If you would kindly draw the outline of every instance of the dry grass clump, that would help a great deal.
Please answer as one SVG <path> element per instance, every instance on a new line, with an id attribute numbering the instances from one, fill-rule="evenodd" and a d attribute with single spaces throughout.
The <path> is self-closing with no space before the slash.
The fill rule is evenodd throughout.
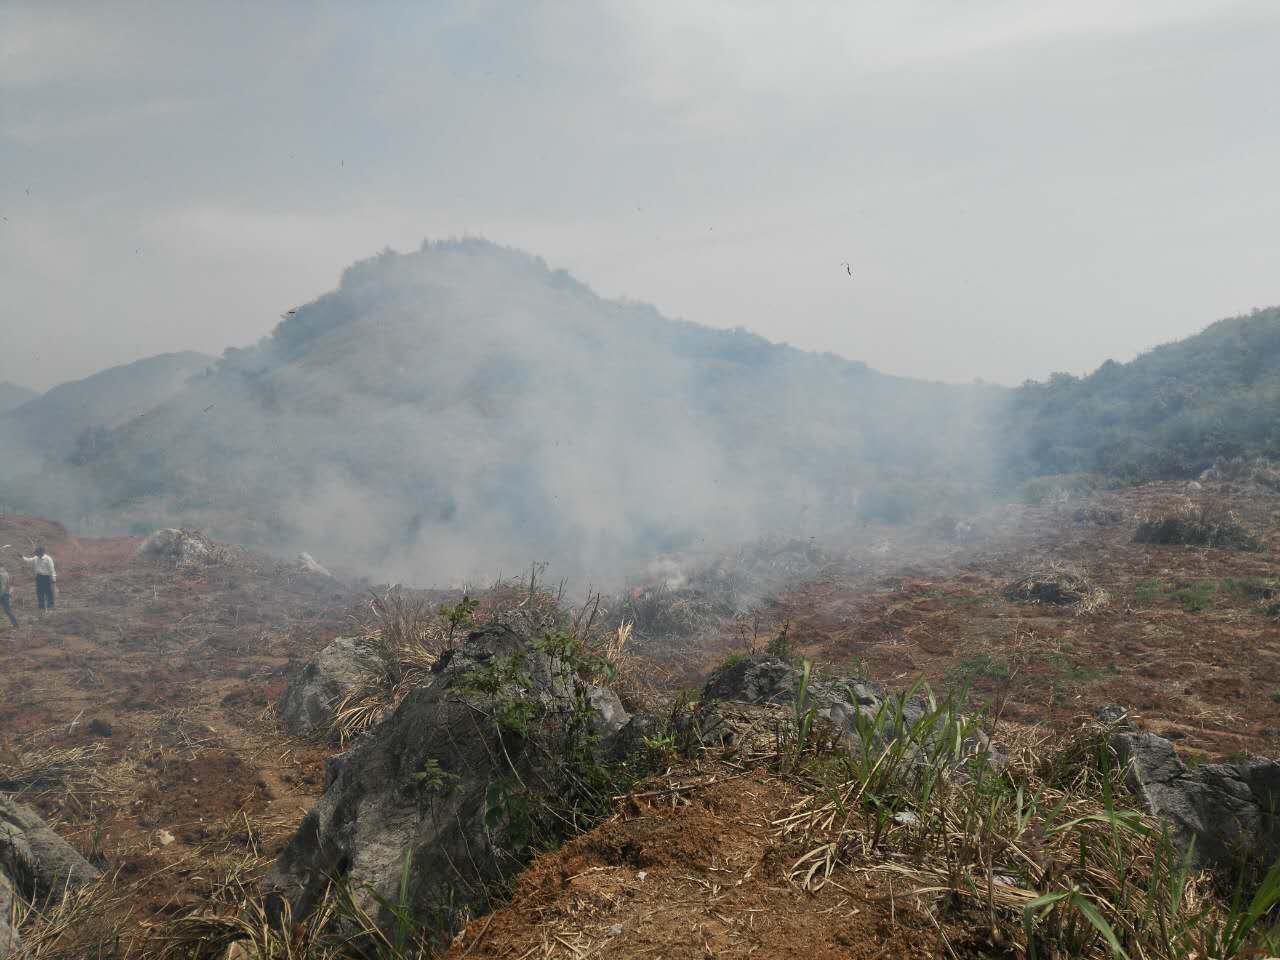
<path id="1" fill-rule="evenodd" d="M 1134 542 L 1151 544 L 1200 546 L 1247 551 L 1259 551 L 1263 548 L 1260 540 L 1242 525 L 1234 511 L 1223 501 L 1216 498 L 1203 498 L 1197 501 L 1188 499 L 1157 514 L 1141 518 L 1134 535 Z"/>
<path id="2" fill-rule="evenodd" d="M 369 604 L 375 620 L 362 626 L 359 636 L 360 643 L 373 653 L 377 668 L 368 683 L 347 695 L 335 707 L 333 730 L 340 743 L 344 745 L 389 715 L 411 690 L 424 684 L 440 654 L 451 642 L 451 633 L 443 615 L 423 596 L 393 588 L 380 596 L 375 595 Z"/>
<path id="3" fill-rule="evenodd" d="M 31 904 L 17 896 L 14 901 L 11 922 L 23 938 L 23 950 L 17 955 L 24 960 L 67 960 L 80 957 L 109 958 L 128 956 L 133 921 L 129 901 L 132 891 L 119 883 L 118 878 L 104 877 L 95 883 L 66 892 L 59 898 L 44 904 Z"/>
<path id="4" fill-rule="evenodd" d="M 201 909 L 150 924 L 145 944 L 138 956 L 163 960 L 409 960 L 426 960 L 437 955 L 436 948 L 424 934 L 422 924 L 400 905 L 408 901 L 407 889 L 402 889 L 399 901 L 384 904 L 396 920 L 389 931 L 355 901 L 346 887 L 335 883 L 302 922 L 295 921 L 286 902 L 275 912 L 264 903 L 252 874 L 232 871 L 223 879 L 213 900 Z"/>
<path id="5" fill-rule="evenodd" d="M 1280 462 L 1263 458 L 1247 459 L 1238 457 L 1229 459 L 1220 459 L 1202 475 L 1201 480 L 1218 481 L 1234 483 L 1254 483 L 1265 490 L 1275 493 L 1280 493 Z"/>
<path id="6" fill-rule="evenodd" d="M 1093 582 L 1077 567 L 1058 561 L 1053 561 L 1043 568 L 1014 581 L 1005 588 L 1004 594 L 1010 601 L 1069 606 L 1075 607 L 1077 612 L 1092 612 L 1105 606 L 1109 598 L 1107 592 Z"/>
<path id="7" fill-rule="evenodd" d="M 508 623 L 532 638 L 569 625 L 571 616 L 564 606 L 563 584 L 554 592 L 538 582 L 539 567 L 533 566 L 528 577 L 500 581 L 474 598 L 468 591 L 455 603 L 436 603 L 423 594 L 394 587 L 369 601 L 373 619 L 362 627 L 358 638 L 374 654 L 377 670 L 368 683 L 345 697 L 336 707 L 333 730 L 343 745 L 391 714 L 409 692 L 428 683 L 431 671 L 442 653 L 455 647 L 473 630 L 488 623 Z M 589 633 L 598 622 L 593 612 L 592 621 L 581 625 Z M 621 658 L 625 640 L 615 653 Z"/>
<path id="8" fill-rule="evenodd" d="M 75 729 L 73 724 L 30 733 L 14 738 L 0 738 L 0 790 L 26 798 L 34 796 L 51 795 L 99 803 L 126 795 L 132 789 L 131 764 L 124 762 L 106 763 L 106 750 L 102 743 L 68 746 L 60 745 L 57 741 Z"/>
<path id="9" fill-rule="evenodd" d="M 51 789 L 81 790 L 102 788 L 96 760 L 103 749 L 101 743 L 88 746 L 60 747 L 49 745 L 37 746 L 31 745 L 14 748 L 0 748 L 0 790 L 15 793 Z"/>
<path id="10" fill-rule="evenodd" d="M 726 612 L 710 604 L 700 594 L 684 589 L 673 589 L 664 582 L 655 585 L 634 588 L 621 595 L 618 604 L 618 617 L 632 624 L 637 637 L 649 641 L 660 638 L 688 637 L 715 626 Z"/>
<path id="11" fill-rule="evenodd" d="M 1210 877 L 1194 869 L 1153 819 L 1124 805 L 1123 771 L 1117 764 L 1107 728 L 1091 721 L 1060 747 L 1029 732 L 1018 735 L 1003 757 L 988 749 L 977 720 L 933 699 L 921 719 L 904 727 L 901 698 L 859 728 L 851 750 L 815 755 L 797 771 L 804 794 L 775 825 L 779 838 L 801 853 L 787 871 L 790 881 L 813 891 L 832 881 L 855 886 L 841 875 L 880 871 L 906 880 L 933 921 L 948 956 L 972 955 L 950 942 L 946 930 L 968 929 L 998 955 L 1034 958 L 1136 958 L 1175 960 L 1262 956 L 1278 943 L 1266 920 L 1280 898 L 1280 867 L 1271 871 L 1254 894 L 1223 901 Z"/>
<path id="12" fill-rule="evenodd" d="M 1074 510 L 1072 517 L 1076 523 L 1100 526 L 1115 526 L 1125 521 L 1125 512 L 1116 508 L 1103 506 L 1096 504 L 1091 504 Z"/>

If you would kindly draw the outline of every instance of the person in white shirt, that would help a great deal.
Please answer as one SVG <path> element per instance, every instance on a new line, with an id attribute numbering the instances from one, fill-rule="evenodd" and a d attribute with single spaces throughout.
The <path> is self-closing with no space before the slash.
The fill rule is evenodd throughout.
<path id="1" fill-rule="evenodd" d="M 12 611 L 11 602 L 10 584 L 11 582 L 9 573 L 4 567 L 0 567 L 0 607 L 8 617 L 15 628 L 19 625 Z"/>
<path id="2" fill-rule="evenodd" d="M 56 570 L 53 558 L 47 554 L 43 546 L 37 546 L 33 557 L 22 557 L 23 561 L 29 564 L 35 574 L 38 608 L 43 612 L 49 612 L 54 609 L 55 597 Z"/>

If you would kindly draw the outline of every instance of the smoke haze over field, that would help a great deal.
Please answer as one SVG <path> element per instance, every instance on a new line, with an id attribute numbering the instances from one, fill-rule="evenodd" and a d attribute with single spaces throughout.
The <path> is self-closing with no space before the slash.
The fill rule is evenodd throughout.
<path id="1" fill-rule="evenodd" d="M 1273 415 L 1280 389 L 1280 308 L 1213 323 L 1204 333 L 1079 379 L 1064 375 L 1020 388 L 950 385 L 891 377 L 832 355 L 806 353 L 753 335 L 667 319 L 647 305 L 602 299 L 572 276 L 526 253 L 470 237 L 425 245 L 413 254 L 387 251 L 349 267 L 337 289 L 295 309 L 258 346 L 228 349 L 220 360 L 197 354 L 161 355 L 65 384 L 0 416 L 0 506 L 68 520 L 79 532 L 146 533 L 159 526 L 195 526 L 229 541 L 317 554 L 326 564 L 380 578 L 436 584 L 485 579 L 543 560 L 578 584 L 613 585 L 663 552 L 717 551 L 756 537 L 827 538 L 872 523 L 926 522 L 934 532 L 955 529 L 955 516 L 1016 493 L 1022 480 L 1053 474 L 1104 474 L 1119 481 L 1195 475 L 1222 457 L 1280 456 Z"/>
<path id="2" fill-rule="evenodd" d="M 311 551 L 323 559 L 385 576 L 436 582 L 514 572 L 537 559 L 580 581 L 608 582 L 663 550 L 716 546 L 766 534 L 797 536 L 829 532 L 877 511 L 893 514 L 925 483 L 936 494 L 968 495 L 986 481 L 992 459 L 987 437 L 992 391 L 897 380 L 834 357 L 803 353 L 739 331 L 720 331 L 666 319 L 648 306 L 602 300 L 572 277 L 526 254 L 477 239 L 434 244 L 412 254 L 385 253 L 349 268 L 339 289 L 300 308 L 256 348 L 234 351 L 141 417 L 97 439 L 75 468 L 61 467 L 27 483 L 43 512 L 92 518 L 111 529 L 144 529 L 170 523 L 198 525 L 230 540 Z"/>
<path id="3" fill-rule="evenodd" d="M 1280 152 L 1273 74 L 1280 8 L 1268 0 L 1162 0 L 945 4 L 910 0 L 762 5 L 610 2 L 303 5 L 5 3 L 0 11 L 0 289 L 0 378 L 40 388 L 146 355 L 253 343 L 282 312 L 331 287 L 343 267 L 386 245 L 411 251 L 423 238 L 479 233 L 540 253 L 611 295 L 653 301 L 667 314 L 838 353 L 893 373 L 966 382 L 976 376 L 1010 384 L 1059 369 L 1080 372 L 1200 328 L 1207 320 L 1273 301 L 1278 192 L 1271 188 Z"/>

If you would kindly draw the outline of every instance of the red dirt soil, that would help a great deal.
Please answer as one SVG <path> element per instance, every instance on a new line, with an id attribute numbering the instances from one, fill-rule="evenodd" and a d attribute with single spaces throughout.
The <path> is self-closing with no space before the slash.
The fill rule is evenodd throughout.
<path id="1" fill-rule="evenodd" d="M 136 900 L 140 920 L 200 902 L 210 883 L 210 863 L 237 851 L 267 853 L 280 847 L 321 792 L 325 748 L 284 738 L 269 708 L 284 687 L 286 675 L 342 629 L 354 598 L 348 588 L 252 553 L 233 551 L 231 562 L 183 567 L 136 558 L 139 538 L 92 539 L 71 537 L 60 525 L 32 518 L 0 516 L 0 541 L 17 548 L 0 554 L 13 577 L 14 608 L 21 626 L 0 625 L 0 652 L 6 664 L 0 686 L 0 766 L 24 753 L 77 748 L 93 751 L 67 781 L 23 785 L 17 798 L 38 808 L 62 835 L 109 872 L 142 884 Z M 33 577 L 15 555 L 38 541 L 46 546 L 59 565 L 57 609 L 43 618 L 35 608 Z"/>
<path id="2" fill-rule="evenodd" d="M 881 557 L 858 556 L 766 604 L 754 626 L 760 646 L 785 625 L 797 652 L 827 671 L 859 674 L 897 689 L 922 680 L 938 691 L 970 683 L 975 702 L 1003 704 L 1003 717 L 1027 722 L 1074 725 L 1079 716 L 1111 702 L 1128 707 L 1152 729 L 1176 739 L 1184 750 L 1220 757 L 1242 752 L 1275 756 L 1280 747 L 1280 496 L 1245 495 L 1219 484 L 1195 494 L 1225 501 L 1265 543 L 1262 553 L 1133 543 L 1135 517 L 1171 508 L 1185 498 L 1184 485 L 1168 483 L 1107 494 L 1093 502 L 1123 518 L 1109 525 L 1078 520 L 1079 502 L 1059 507 L 1007 507 L 978 521 L 981 540 L 946 551 L 908 539 L 880 544 Z M 1070 564 L 1107 595 L 1095 610 L 1009 600 L 1003 593 L 1008 584 L 1055 561 Z M 727 655 L 745 650 L 743 632 L 727 629 L 696 659 L 684 682 L 694 686 Z"/>
<path id="3" fill-rule="evenodd" d="M 1280 498 L 1214 488 L 1205 494 L 1224 498 L 1266 543 L 1262 553 L 1133 544 L 1134 517 L 1163 509 L 1185 494 L 1181 485 L 1164 484 L 1103 496 L 1100 505 L 1123 518 L 1115 524 L 1076 520 L 1079 503 L 1064 507 L 1008 507 L 979 521 L 979 542 L 948 548 L 884 530 L 873 551 L 858 552 L 807 583 L 784 592 L 758 614 L 726 627 L 706 646 L 687 652 L 681 684 L 693 687 L 727 655 L 762 645 L 785 624 L 796 651 L 833 672 L 860 674 L 899 688 L 921 679 L 940 690 L 971 682 L 973 700 L 995 705 L 1011 721 L 1068 728 L 1104 703 L 1133 707 L 1147 726 L 1175 739 L 1183 751 L 1220 755 L 1243 751 L 1275 755 L 1280 733 L 1280 629 L 1273 605 L 1280 596 Z M 788 871 L 807 851 L 786 844 L 770 826 L 787 809 L 790 786 L 762 770 L 720 769 L 724 781 L 675 801 L 668 797 L 624 801 L 613 819 L 554 853 L 538 857 L 517 884 L 511 904 L 471 922 L 448 951 L 449 960 L 738 957 L 873 958 L 1013 955 L 980 917 L 937 926 L 916 903 L 911 884 L 897 884 L 883 871 L 854 872 L 863 881 L 806 892 L 788 880 Z M 1052 561 L 1071 563 L 1108 597 L 1089 611 L 1012 601 L 1003 594 L 1007 585 Z"/>
<path id="4" fill-rule="evenodd" d="M 788 806 L 790 786 L 760 769 L 743 776 L 723 767 L 720 782 L 681 798 L 652 798 L 628 802 L 614 818 L 553 854 L 540 857 L 520 878 L 511 904 L 468 925 L 446 954 L 447 960 L 536 958 L 687 958 L 806 957 L 815 960 L 874 960 L 937 957 L 937 933 L 904 888 L 895 891 L 888 879 L 868 876 L 857 890 L 830 884 L 813 894 L 788 884 L 780 874 L 806 851 L 776 840 L 771 823 Z"/>
<path id="5" fill-rule="evenodd" d="M 938 690 L 971 683 L 971 696 L 1017 722 L 1069 726 L 1105 702 L 1133 707 L 1147 726 L 1177 739 L 1182 751 L 1219 756 L 1245 751 L 1274 756 L 1280 743 L 1280 629 L 1273 609 L 1280 586 L 1280 497 L 1210 485 L 1194 496 L 1222 498 L 1266 544 L 1262 553 L 1134 544 L 1134 520 L 1186 497 L 1182 484 L 1159 484 L 1097 497 L 1093 503 L 1120 519 L 1099 524 L 1081 505 L 1006 507 L 974 520 L 976 537 L 958 545 L 904 530 L 871 530 L 847 557 L 686 651 L 672 685 L 695 686 L 727 655 L 766 642 L 785 625 L 796 650 L 830 672 L 861 674 L 895 688 L 924 679 Z M 281 846 L 320 793 L 326 748 L 283 738 L 270 711 L 290 671 L 345 628 L 356 597 L 339 586 L 245 552 L 230 563 L 181 568 L 135 559 L 138 539 L 77 539 L 47 521 L 0 516 L 0 543 L 45 542 L 59 563 L 59 610 L 44 620 L 36 615 L 31 575 L 7 554 L 22 626 L 14 632 L 1 623 L 0 759 L 26 749 L 89 747 L 96 782 L 23 791 L 65 837 L 124 879 L 143 881 L 137 906 L 140 920 L 201 904 L 221 861 L 239 855 L 268 856 Z M 802 853 L 777 840 L 768 824 L 788 804 L 788 784 L 759 770 L 739 775 L 675 801 L 661 797 L 624 804 L 612 821 L 531 865 L 509 906 L 471 923 L 448 956 L 462 957 L 928 957 L 938 955 L 938 933 L 901 891 L 869 872 L 864 887 L 805 893 L 787 883 L 785 871 Z M 1087 611 L 1008 600 L 1004 587 L 1053 560 L 1074 565 L 1107 597 Z"/>

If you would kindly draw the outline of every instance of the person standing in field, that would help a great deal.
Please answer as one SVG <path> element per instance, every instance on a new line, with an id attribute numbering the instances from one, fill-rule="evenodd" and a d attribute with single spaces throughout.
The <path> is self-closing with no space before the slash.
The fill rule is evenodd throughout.
<path id="1" fill-rule="evenodd" d="M 56 569 L 52 556 L 48 555 L 43 546 L 37 546 L 33 557 L 22 557 L 23 561 L 29 564 L 35 574 L 37 599 L 39 609 L 43 612 L 51 612 L 54 608 L 55 598 Z"/>
<path id="2" fill-rule="evenodd" d="M 12 611 L 11 602 L 11 582 L 9 573 L 4 567 L 0 567 L 0 607 L 8 617 L 14 627 L 19 625 Z"/>

